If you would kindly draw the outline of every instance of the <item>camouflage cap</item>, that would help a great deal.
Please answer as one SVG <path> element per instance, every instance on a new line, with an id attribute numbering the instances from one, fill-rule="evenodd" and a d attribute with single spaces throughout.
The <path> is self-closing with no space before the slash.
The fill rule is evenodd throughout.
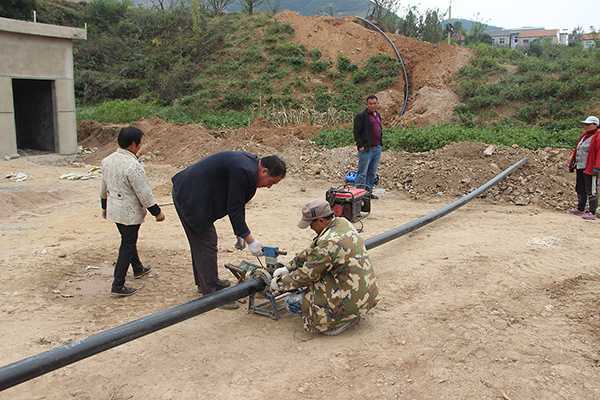
<path id="1" fill-rule="evenodd" d="M 308 227 L 313 220 L 320 218 L 325 218 L 331 216 L 333 213 L 329 204 L 327 201 L 319 199 L 311 201 L 305 205 L 302 209 L 302 218 L 298 224 L 298 228 L 304 229 Z"/>

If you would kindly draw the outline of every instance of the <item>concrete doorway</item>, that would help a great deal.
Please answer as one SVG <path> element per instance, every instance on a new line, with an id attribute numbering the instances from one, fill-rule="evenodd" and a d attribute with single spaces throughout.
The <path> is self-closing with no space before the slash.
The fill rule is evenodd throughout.
<path id="1" fill-rule="evenodd" d="M 55 110 L 54 101 L 54 82 L 49 80 L 39 80 L 13 79 L 12 83 L 17 143 L 18 149 L 29 149 L 56 152 Z"/>

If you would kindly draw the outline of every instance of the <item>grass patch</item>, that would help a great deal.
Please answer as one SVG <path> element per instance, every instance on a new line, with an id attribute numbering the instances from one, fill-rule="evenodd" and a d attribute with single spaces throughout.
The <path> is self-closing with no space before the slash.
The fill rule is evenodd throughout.
<path id="1" fill-rule="evenodd" d="M 536 40 L 528 50 L 495 48 L 487 45 L 479 45 L 474 48 L 476 55 L 471 62 L 457 74 L 457 92 L 463 102 L 455 111 L 459 120 L 471 124 L 489 124 L 488 116 L 500 105 L 514 108 L 514 119 L 549 130 L 555 130 L 565 126 L 573 126 L 589 112 L 597 92 L 600 88 L 600 49 L 585 50 L 577 46 L 567 47 Z"/>
<path id="2" fill-rule="evenodd" d="M 579 128 L 558 132 L 550 132 L 540 127 L 515 126 L 506 124 L 485 128 L 471 128 L 456 124 L 446 124 L 421 128 L 394 128 L 385 130 L 384 139 L 384 149 L 402 150 L 412 152 L 422 152 L 437 149 L 451 143 L 467 141 L 472 142 L 479 142 L 507 146 L 515 144 L 528 149 L 537 149 L 547 147 L 569 148 L 573 146 L 579 134 Z M 351 129 L 334 129 L 332 130 L 323 130 L 315 140 L 317 144 L 328 148 L 348 146 L 355 144 Z"/>
<path id="3" fill-rule="evenodd" d="M 155 103 L 145 103 L 139 100 L 112 100 L 93 106 L 82 106 L 78 107 L 77 116 L 78 120 L 93 120 L 104 123 L 132 123 L 141 119 L 148 118 L 157 117 L 172 123 L 181 123 L 186 124 L 199 123 L 210 129 L 229 128 L 235 128 L 248 126 L 252 119 L 252 113 L 244 111 L 230 111 L 204 112 L 196 113 L 192 112 L 193 108 L 178 104 L 173 106 L 161 106 Z"/>

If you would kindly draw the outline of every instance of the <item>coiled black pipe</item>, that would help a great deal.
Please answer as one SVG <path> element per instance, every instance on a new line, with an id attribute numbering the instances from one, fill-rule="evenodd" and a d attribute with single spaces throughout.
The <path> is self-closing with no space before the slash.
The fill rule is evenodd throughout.
<path id="1" fill-rule="evenodd" d="M 267 282 L 258 278 L 251 278 L 237 285 L 200 298 L 107 330 L 81 340 L 76 341 L 24 359 L 0 368 L 0 391 L 1 391 L 96 354 L 115 347 L 201 314 L 223 305 L 261 291 L 265 289 Z M 526 158 L 516 163 L 477 189 L 454 202 L 440 209 L 401 226 L 378 235 L 367 240 L 366 245 L 368 249 L 373 249 L 436 220 L 462 206 L 491 188 L 519 168 L 527 163 Z"/>
<path id="2" fill-rule="evenodd" d="M 403 75 L 404 83 L 404 95 L 403 104 L 399 115 L 402 116 L 406 111 L 410 94 L 410 89 L 408 73 L 403 59 L 398 49 L 393 41 L 386 35 L 384 31 L 370 21 L 362 17 L 356 16 L 355 18 L 366 24 L 381 34 L 394 50 L 397 59 L 401 67 Z"/>

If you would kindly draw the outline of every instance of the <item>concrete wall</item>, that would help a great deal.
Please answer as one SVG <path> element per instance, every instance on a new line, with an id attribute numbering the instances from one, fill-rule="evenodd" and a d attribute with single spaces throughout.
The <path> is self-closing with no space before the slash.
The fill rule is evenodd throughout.
<path id="1" fill-rule="evenodd" d="M 17 153 L 17 146 L 13 101 L 12 79 L 40 79 L 54 81 L 54 93 L 56 141 L 56 150 L 62 154 L 77 153 L 77 140 L 73 69 L 73 60 L 72 39 L 86 39 L 86 30 L 0 18 L 0 88 L 0 156 Z"/>

